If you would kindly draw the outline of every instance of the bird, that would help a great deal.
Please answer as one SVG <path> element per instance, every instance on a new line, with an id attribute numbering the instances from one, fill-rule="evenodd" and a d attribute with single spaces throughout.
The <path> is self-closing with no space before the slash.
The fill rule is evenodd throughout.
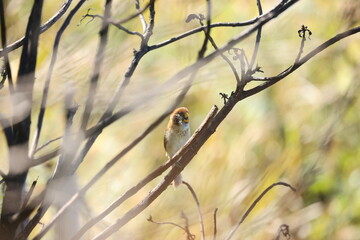
<path id="1" fill-rule="evenodd" d="M 167 156 L 169 160 L 175 155 L 177 151 L 183 147 L 190 137 L 190 129 L 189 110 L 185 107 L 181 107 L 176 109 L 172 112 L 170 116 L 169 121 L 165 130 L 164 139 L 164 146 Z M 179 186 L 182 182 L 182 177 L 181 172 L 174 180 L 172 184 L 175 188 Z"/>

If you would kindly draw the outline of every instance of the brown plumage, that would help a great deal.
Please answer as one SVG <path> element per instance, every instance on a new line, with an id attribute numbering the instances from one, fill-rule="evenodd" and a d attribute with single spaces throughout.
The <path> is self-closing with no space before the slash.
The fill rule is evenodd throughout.
<path id="1" fill-rule="evenodd" d="M 170 116 L 169 122 L 165 131 L 164 140 L 164 147 L 166 151 L 166 155 L 167 155 L 169 159 L 176 154 L 177 151 L 182 148 L 187 141 L 190 137 L 190 131 L 189 112 L 186 107 L 181 107 L 174 110 Z M 179 186 L 182 182 L 182 177 L 180 173 L 173 183 L 174 187 Z"/>

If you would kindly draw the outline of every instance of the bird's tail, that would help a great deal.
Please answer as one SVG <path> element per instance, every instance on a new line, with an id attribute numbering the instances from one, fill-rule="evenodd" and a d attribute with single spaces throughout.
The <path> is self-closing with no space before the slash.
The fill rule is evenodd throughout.
<path id="1" fill-rule="evenodd" d="M 175 189 L 176 188 L 182 183 L 182 177 L 181 172 L 174 180 L 172 183 Z"/>

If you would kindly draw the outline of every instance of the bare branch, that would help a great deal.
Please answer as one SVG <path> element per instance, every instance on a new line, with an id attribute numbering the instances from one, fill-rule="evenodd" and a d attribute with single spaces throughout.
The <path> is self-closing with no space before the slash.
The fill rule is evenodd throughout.
<path id="1" fill-rule="evenodd" d="M 89 14 L 89 11 L 92 9 L 88 9 L 88 11 L 81 19 L 79 24 L 81 24 L 81 23 L 86 17 L 90 17 L 91 19 L 88 23 L 92 21 L 96 18 L 98 18 L 102 20 L 102 21 L 112 25 L 128 34 L 133 35 L 139 36 L 142 40 L 144 38 L 142 34 L 138 32 L 134 31 L 131 31 L 120 24 L 110 19 L 109 17 L 107 18 L 103 16 L 95 14 Z"/>
<path id="2" fill-rule="evenodd" d="M 105 50 L 108 39 L 109 24 L 103 19 L 99 32 L 100 41 L 98 47 L 93 67 L 93 71 L 91 75 L 90 82 L 90 86 L 85 106 L 85 109 L 82 118 L 80 130 L 84 131 L 86 129 L 91 113 L 95 96 L 100 75 L 101 66 L 102 66 L 105 55 Z M 109 19 L 111 16 L 111 6 L 112 0 L 106 0 L 105 7 L 104 15 L 104 19 Z"/>
<path id="3" fill-rule="evenodd" d="M 214 227 L 214 229 L 213 240 L 216 240 L 217 230 L 217 214 L 218 208 L 215 208 L 213 215 Z"/>
<path id="4" fill-rule="evenodd" d="M 52 143 L 57 141 L 63 138 L 63 136 L 58 136 L 60 137 L 57 137 L 48 141 L 36 149 L 35 148 L 34 154 L 46 147 Z"/>
<path id="5" fill-rule="evenodd" d="M 60 19 L 67 10 L 69 7 L 72 1 L 73 0 L 67 0 L 63 5 L 59 11 L 52 17 L 40 27 L 40 33 L 42 33 L 49 29 L 50 27 Z M 9 52 L 14 50 L 22 46 L 24 42 L 24 37 L 21 38 L 8 46 L 7 47 L 7 48 Z M 0 57 L 3 56 L 4 56 L 4 49 L 0 49 Z"/>
<path id="6" fill-rule="evenodd" d="M 260 85 L 249 90 L 245 91 L 243 97 L 245 98 L 253 95 L 269 87 L 287 76 L 293 72 L 309 60 L 327 48 L 339 41 L 345 38 L 358 33 L 360 32 L 360 26 L 353 28 L 344 32 L 340 33 L 336 35 L 317 47 L 299 60 L 291 66 L 289 67 L 279 74 L 273 77 L 257 78 L 252 78 L 252 80 L 259 81 L 266 81 L 266 82 Z"/>
<path id="7" fill-rule="evenodd" d="M 184 168 L 191 160 L 196 154 L 198 149 L 204 144 L 206 140 L 215 130 L 211 126 L 213 122 L 217 115 L 216 115 L 218 108 L 214 106 L 209 113 L 199 128 L 195 132 L 185 145 L 171 160 L 178 159 L 177 162 L 167 175 L 164 178 L 141 202 L 131 209 L 122 217 L 117 220 L 117 221 L 95 237 L 94 240 L 104 239 L 111 235 L 136 216 L 141 212 L 155 200 L 167 187 Z M 202 137 L 205 133 L 208 137 L 202 138 Z"/>
<path id="8" fill-rule="evenodd" d="M 141 9 L 137 10 L 137 13 L 135 13 L 126 18 L 123 19 L 116 22 L 118 24 L 122 24 L 131 20 L 135 18 L 146 11 L 150 6 L 152 3 L 152 1 L 150 1 Z M 155 0 L 154 1 L 155 3 Z"/>
<path id="9" fill-rule="evenodd" d="M 253 53 L 250 64 L 248 70 L 249 71 L 251 71 L 253 67 L 257 56 L 260 43 L 261 37 L 262 27 L 259 27 L 257 33 L 255 45 Z M 260 16 L 263 14 L 261 3 L 261 0 L 256 0 L 257 2 L 258 11 Z"/>
<path id="10" fill-rule="evenodd" d="M 135 0 L 135 7 L 137 11 L 141 22 L 143 27 L 143 33 L 145 33 L 147 28 L 148 28 L 146 21 L 143 14 L 140 11 L 140 5 L 139 0 Z"/>
<path id="11" fill-rule="evenodd" d="M 28 160 L 28 145 L 30 133 L 31 115 L 31 106 L 23 112 L 24 116 L 25 117 L 13 125 L 14 141 L 9 143 L 9 148 L 16 147 L 19 153 L 15 154 L 11 150 L 9 156 L 9 172 L 6 178 L 6 188 L 2 203 L 0 226 L 1 224 L 0 235 L 5 239 L 13 239 L 19 227 L 20 223 L 11 221 L 14 216 L 21 210 L 23 197 L 23 189 L 25 185 L 28 170 L 26 163 Z M 42 0 L 37 0 L 32 6 L 31 13 L 28 19 L 25 36 L 24 46 L 21 53 L 17 82 L 16 83 L 17 91 L 25 94 L 25 100 L 32 103 L 32 91 L 35 80 L 35 72 L 38 53 L 38 47 L 40 31 L 40 25 L 42 12 L 43 2 Z M 17 106 L 13 103 L 15 111 Z"/>
<path id="12" fill-rule="evenodd" d="M 33 182 L 30 188 L 28 193 L 27 193 L 22 206 L 21 211 L 25 209 L 28 203 L 33 192 L 38 180 L 38 176 L 37 179 L 33 181 Z"/>
<path id="13" fill-rule="evenodd" d="M 69 25 L 73 17 L 77 12 L 86 0 L 80 0 L 76 6 L 74 7 L 66 18 L 64 22 L 57 33 L 55 38 L 51 60 L 48 72 L 46 77 L 45 84 L 43 90 L 43 96 L 41 102 L 41 106 L 40 111 L 38 117 L 37 127 L 35 132 L 34 134 L 34 138 L 30 151 L 30 157 L 32 158 L 36 148 L 37 148 L 38 143 L 40 136 L 43 123 L 43 121 L 46 109 L 47 102 L 49 91 L 51 79 L 54 68 L 57 58 L 59 44 L 62 36 L 64 32 Z"/>
<path id="14" fill-rule="evenodd" d="M 88 230 L 94 225 L 101 220 L 126 200 L 138 192 L 142 188 L 147 184 L 154 179 L 159 176 L 171 166 L 179 159 L 179 155 L 175 155 L 172 159 L 167 162 L 149 174 L 143 179 L 140 181 L 133 187 L 129 189 L 121 196 L 95 217 L 85 224 L 73 238 L 74 240 L 78 239 Z M 176 99 L 172 105 L 161 115 L 152 123 L 149 126 L 143 133 L 125 148 L 104 167 L 86 186 L 81 189 L 79 193 L 83 191 L 84 193 L 111 167 L 124 156 L 134 147 L 141 141 L 164 120 L 183 99 L 188 91 L 195 76 L 194 73 L 189 80 L 189 83 L 184 88 L 180 95 Z M 70 205 L 73 203 L 69 201 L 68 204 Z M 64 210 L 69 206 L 65 205 Z M 56 217 L 52 220 L 55 221 Z"/>
<path id="15" fill-rule="evenodd" d="M 288 184 L 283 182 L 278 182 L 276 183 L 275 183 L 266 188 L 255 200 L 248 209 L 245 213 L 241 218 L 237 225 L 236 225 L 225 239 L 226 240 L 227 240 L 231 239 L 235 232 L 240 226 L 247 217 L 255 207 L 260 200 L 265 196 L 268 191 L 269 191 L 274 187 L 280 185 L 288 187 L 293 191 L 295 192 L 297 190 Z"/>
<path id="16" fill-rule="evenodd" d="M 14 87 L 11 70 L 8 54 L 9 50 L 10 51 L 7 46 L 6 33 L 6 25 L 5 20 L 4 3 L 5 2 L 1 1 L 0 6 L 0 10 L 1 30 L 1 37 L 2 45 L 4 50 L 3 51 L 5 69 L 5 73 L 3 76 L 2 84 L 3 84 L 6 78 L 5 77 L 6 75 L 9 83 L 9 87 L 10 93 L 14 93 Z"/>
<path id="17" fill-rule="evenodd" d="M 209 27 L 211 24 L 211 0 L 206 0 L 207 4 L 207 8 L 206 25 L 206 29 L 204 30 L 205 34 L 205 38 L 202 46 L 198 54 L 198 59 L 199 59 L 203 58 L 207 48 L 207 44 L 209 40 L 211 28 Z M 201 20 L 200 23 L 202 24 Z"/>
<path id="18" fill-rule="evenodd" d="M 154 122 L 150 124 L 148 128 L 118 154 L 103 167 L 89 182 L 64 205 L 57 213 L 49 223 L 44 227 L 43 231 L 39 233 L 38 238 L 39 239 L 44 235 L 63 213 L 66 209 L 74 203 L 79 197 L 83 195 L 117 162 L 139 143 L 163 121 L 183 99 L 188 91 L 195 76 L 194 73 L 189 79 L 189 81 L 180 94 L 169 108 L 158 118 Z M 89 221 L 76 235 L 74 239 L 76 239 L 84 233 L 92 226 L 113 210 L 124 201 L 133 195 L 149 182 L 161 174 L 178 160 L 178 155 L 175 155 L 171 160 L 154 171 L 137 184 L 137 185 L 130 189 L 117 200 L 113 203 L 106 209 L 96 217 Z"/>
<path id="19" fill-rule="evenodd" d="M 187 186 L 187 187 L 191 193 L 196 203 L 198 215 L 199 216 L 200 226 L 201 239 L 204 240 L 205 238 L 205 232 L 204 227 L 202 214 L 200 208 L 200 203 L 194 190 L 188 182 L 182 181 L 183 184 Z"/>
<path id="20" fill-rule="evenodd" d="M 188 229 L 189 228 L 183 227 L 181 225 L 171 222 L 160 222 L 153 220 L 152 216 L 150 215 L 148 219 L 147 217 L 147 221 L 151 222 L 158 225 L 172 225 L 177 227 L 183 230 L 187 235 L 187 239 L 195 239 L 195 235 L 191 234 Z"/>
<path id="21" fill-rule="evenodd" d="M 116 90 L 107 108 L 104 113 L 101 117 L 97 124 L 97 126 L 102 124 L 108 118 L 110 118 L 110 121 L 119 119 L 122 115 L 121 114 L 117 116 L 112 114 L 123 93 L 125 89 L 128 85 L 132 76 L 140 61 L 143 56 L 148 52 L 148 48 L 147 44 L 151 36 L 154 25 L 154 20 L 155 12 L 154 8 L 155 0 L 151 0 L 149 8 L 150 8 L 150 22 L 147 30 L 144 35 L 144 37 L 140 45 L 140 50 L 136 52 L 134 57 L 122 80 L 120 84 Z M 100 134 L 103 128 L 97 128 L 100 130 L 95 131 L 88 140 L 85 145 L 76 158 L 74 166 L 75 171 L 81 163 L 91 147 L 97 138 Z M 132 110 L 128 108 L 124 110 L 125 114 L 129 113 Z M 119 113 L 122 113 L 121 109 Z"/>

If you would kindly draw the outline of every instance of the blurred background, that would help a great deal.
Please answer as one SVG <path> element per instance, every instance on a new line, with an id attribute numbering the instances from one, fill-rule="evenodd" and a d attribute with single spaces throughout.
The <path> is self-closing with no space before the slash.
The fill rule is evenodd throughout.
<path id="1" fill-rule="evenodd" d="M 239 103 L 183 172 L 184 179 L 191 184 L 198 196 L 203 214 L 206 234 L 209 239 L 213 233 L 213 211 L 217 208 L 218 239 L 224 239 L 257 196 L 268 186 L 277 181 L 285 181 L 298 189 L 295 194 L 289 188 L 277 187 L 267 194 L 237 231 L 234 239 L 274 239 L 281 224 L 289 225 L 293 239 L 360 239 L 360 102 L 359 96 L 360 62 L 360 36 L 356 35 L 339 42 L 318 55 L 285 79 L 268 89 Z M 144 102 L 141 107 L 105 129 L 94 145 L 77 172 L 79 186 L 84 185 L 113 157 L 135 138 L 168 107 L 183 87 L 184 80 L 167 87 L 162 84 L 177 72 L 195 61 L 204 37 L 203 33 L 197 33 L 170 45 L 148 53 L 141 61 L 118 105 L 118 109 L 137 101 Z M 303 24 L 314 33 L 305 43 L 305 54 L 336 34 L 360 24 L 360 8 L 358 0 L 302 0 L 263 28 L 257 63 L 265 73 L 257 73 L 259 77 L 276 75 L 292 64 L 297 55 L 301 40 L 297 32 Z M 98 18 L 90 22 L 86 19 L 79 24 L 81 17 L 91 8 L 90 13 L 103 15 L 103 1 L 93 0 L 86 2 L 65 32 L 60 44 L 59 54 L 50 88 L 50 97 L 39 145 L 64 134 L 64 94 L 69 88 L 75 92 L 75 100 L 80 107 L 73 124 L 78 127 L 88 91 L 88 85 L 98 42 L 98 33 L 101 22 Z M 89 209 L 84 208 L 84 218 L 97 214 L 145 176 L 167 160 L 163 147 L 165 122 L 120 161 L 84 196 Z M 156 225 L 145 220 L 151 215 L 155 221 L 169 221 L 184 225 L 181 211 L 189 217 L 190 231 L 200 240 L 200 228 L 194 200 L 184 185 L 175 190 L 171 186 L 146 210 L 115 234 L 111 239 L 162 239 L 166 240 L 187 239 L 182 230 L 169 225 Z M 191 88 L 181 105 L 189 108 L 192 131 L 195 131 L 213 105 L 224 106 L 219 92 L 230 94 L 235 88 L 236 82 L 230 68 L 221 58 L 217 58 L 199 71 Z M 131 62 L 134 50 L 139 48 L 140 38 L 111 27 L 107 48 L 94 110 L 90 124 L 95 124 L 103 112 Z M 156 6 L 155 28 L 149 44 L 156 44 L 199 26 L 198 21 L 184 22 L 189 14 L 206 14 L 206 1 L 192 0 L 157 0 Z M 51 56 L 55 35 L 62 23 L 63 18 L 41 36 L 34 93 L 33 130 L 37 119 L 42 91 Z M 234 0 L 213 0 L 212 22 L 241 22 L 258 16 L 256 1 Z M 6 2 L 7 40 L 10 44 L 24 35 L 32 1 L 12 0 Z M 146 196 L 149 191 L 160 182 L 160 176 L 89 231 L 83 239 L 90 239 L 108 226 Z M 32 169 L 28 177 L 29 184 L 39 177 L 35 192 L 40 192 L 53 172 L 56 162 L 55 158 L 47 163 Z M 112 19 L 122 19 L 135 12 L 134 0 L 113 1 Z M 247 28 L 213 28 L 211 34 L 219 47 Z M 43 23 L 58 11 L 64 1 L 44 1 Z M 0 133 L 0 169 L 7 171 L 7 151 L 4 135 Z M 10 114 L 8 89 L 0 90 L 0 110 L 2 114 Z M 256 34 L 237 45 L 251 58 Z M 10 54 L 13 75 L 16 75 L 21 49 L 17 49 Z M 131 30 L 142 32 L 140 20 L 136 18 L 123 26 Z M 272 9 L 279 1 L 262 0 L 263 12 Z M 56 142 L 39 152 L 38 157 L 60 145 Z M 41 221 L 46 224 L 56 211 L 51 209 Z M 51 239 L 54 234 L 50 232 L 45 239 Z M 209 44 L 207 53 L 213 51 Z M 42 229 L 40 224 L 35 232 Z"/>

